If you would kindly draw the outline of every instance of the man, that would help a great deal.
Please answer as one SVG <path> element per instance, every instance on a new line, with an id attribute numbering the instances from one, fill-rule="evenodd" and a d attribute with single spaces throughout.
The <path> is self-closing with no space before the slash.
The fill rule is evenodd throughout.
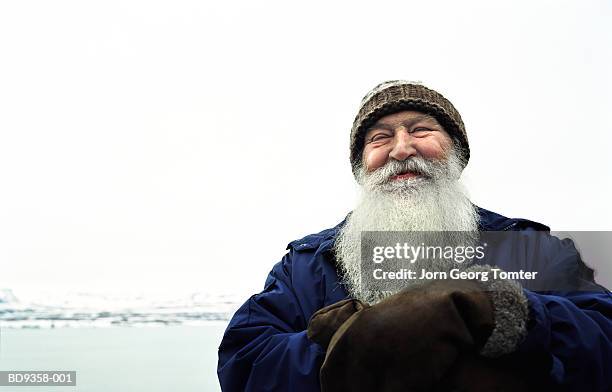
<path id="1" fill-rule="evenodd" d="M 592 271 L 583 264 L 572 245 L 550 236 L 546 226 L 523 219 L 511 219 L 473 205 L 457 180 L 469 159 L 469 145 L 464 125 L 455 107 L 439 93 L 421 85 L 402 81 L 389 81 L 378 85 L 364 97 L 352 128 L 350 160 L 363 194 L 357 207 L 339 225 L 291 242 L 283 259 L 273 267 L 262 292 L 251 297 L 233 316 L 219 348 L 218 376 L 225 391 L 436 390 L 527 390 L 537 388 L 578 391 L 612 391 L 612 301 L 609 293 L 594 282 Z M 504 239 L 494 265 L 507 270 L 520 263 L 540 272 L 561 291 L 537 292 L 508 279 L 409 281 L 394 290 L 381 290 L 373 277 L 363 271 L 361 239 L 364 232 L 417 232 L 433 232 L 437 240 L 467 245 L 477 240 L 468 233 L 493 231 L 518 233 L 529 242 L 520 244 L 522 252 L 512 252 Z M 462 273 L 491 273 L 492 266 L 476 262 L 460 267 Z M 455 265 L 418 260 L 428 267 L 435 265 L 445 274 Z M 528 245 L 538 243 L 537 251 L 526 252 Z"/>

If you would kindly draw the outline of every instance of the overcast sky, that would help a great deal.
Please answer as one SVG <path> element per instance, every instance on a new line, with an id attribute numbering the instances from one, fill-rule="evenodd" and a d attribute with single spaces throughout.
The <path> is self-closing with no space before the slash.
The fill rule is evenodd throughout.
<path id="1" fill-rule="evenodd" d="M 463 115 L 473 155 L 463 177 L 475 203 L 509 216 L 533 219 L 559 230 L 612 230 L 611 186 L 612 106 L 612 7 L 610 1 L 466 1 L 339 2 L 129 1 L 4 1 L 0 5 L 0 288 L 29 289 L 121 290 L 126 289 L 248 292 L 262 289 L 267 272 L 283 256 L 287 242 L 337 224 L 354 205 L 356 189 L 348 161 L 349 131 L 361 97 L 373 86 L 387 79 L 419 80 L 447 96 Z"/>

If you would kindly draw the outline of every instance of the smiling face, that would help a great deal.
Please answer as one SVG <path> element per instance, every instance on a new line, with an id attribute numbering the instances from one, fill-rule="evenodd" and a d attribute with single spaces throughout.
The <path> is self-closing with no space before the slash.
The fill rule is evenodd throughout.
<path id="1" fill-rule="evenodd" d="M 452 146 L 452 141 L 450 137 L 436 119 L 429 115 L 414 111 L 401 111 L 381 118 L 368 130 L 365 136 L 365 144 L 363 152 L 363 161 L 366 171 L 370 172 L 382 167 L 391 160 L 404 161 L 412 157 L 420 157 L 427 160 L 443 160 Z M 415 177 L 419 174 L 408 171 L 408 172 L 393 176 L 393 181 Z"/>
<path id="2" fill-rule="evenodd" d="M 358 204 L 347 219 L 339 234 L 334 246 L 342 277 L 351 297 L 370 303 L 376 303 L 395 291 L 381 290 L 380 281 L 367 274 L 362 274 L 362 236 L 364 232 L 402 232 L 419 244 L 423 237 L 413 233 L 427 232 L 428 243 L 446 246 L 473 246 L 478 228 L 479 216 L 477 208 L 472 204 L 459 179 L 465 165 L 453 140 L 434 117 L 415 111 L 403 111 L 380 118 L 366 133 L 362 161 L 355 169 L 356 178 L 361 187 L 361 196 Z M 434 260 L 418 259 L 419 266 L 439 271 L 456 267 L 455 263 L 436 264 Z M 417 282 L 406 282 L 407 286 Z"/>

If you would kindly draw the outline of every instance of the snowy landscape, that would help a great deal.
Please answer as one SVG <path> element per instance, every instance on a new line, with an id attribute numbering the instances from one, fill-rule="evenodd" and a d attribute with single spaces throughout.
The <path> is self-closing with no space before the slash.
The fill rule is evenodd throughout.
<path id="1" fill-rule="evenodd" d="M 22 293 L 7 289 L 0 289 L 0 327 L 19 328 L 93 327 L 188 325 L 197 325 L 226 322 L 244 300 L 243 296 L 228 294 L 209 294 L 198 292 L 171 293 L 120 293 L 52 292 Z"/>

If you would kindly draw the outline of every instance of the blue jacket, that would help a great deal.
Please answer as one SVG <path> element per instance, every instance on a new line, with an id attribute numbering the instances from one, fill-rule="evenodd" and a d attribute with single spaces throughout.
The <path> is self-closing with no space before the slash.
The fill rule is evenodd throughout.
<path id="1" fill-rule="evenodd" d="M 309 319 L 318 309 L 345 299 L 347 294 L 337 275 L 331 246 L 343 222 L 337 226 L 289 243 L 288 252 L 273 268 L 266 280 L 264 290 L 248 299 L 235 313 L 226 330 L 219 348 L 218 376 L 223 391 L 319 391 L 319 372 L 325 353 L 319 345 L 309 340 L 306 334 Z M 556 390 L 579 391 L 612 391 L 612 295 L 594 282 L 592 272 L 578 259 L 563 254 L 576 252 L 572 242 L 556 241 L 541 252 L 560 256 L 556 262 L 546 261 L 562 271 L 563 276 L 572 276 L 581 291 L 543 292 L 524 289 L 530 305 L 530 318 L 527 337 L 517 351 L 549 358 L 551 382 L 559 386 Z M 523 219 L 513 219 L 479 208 L 481 231 L 522 231 L 529 233 L 550 230 L 545 225 Z"/>

